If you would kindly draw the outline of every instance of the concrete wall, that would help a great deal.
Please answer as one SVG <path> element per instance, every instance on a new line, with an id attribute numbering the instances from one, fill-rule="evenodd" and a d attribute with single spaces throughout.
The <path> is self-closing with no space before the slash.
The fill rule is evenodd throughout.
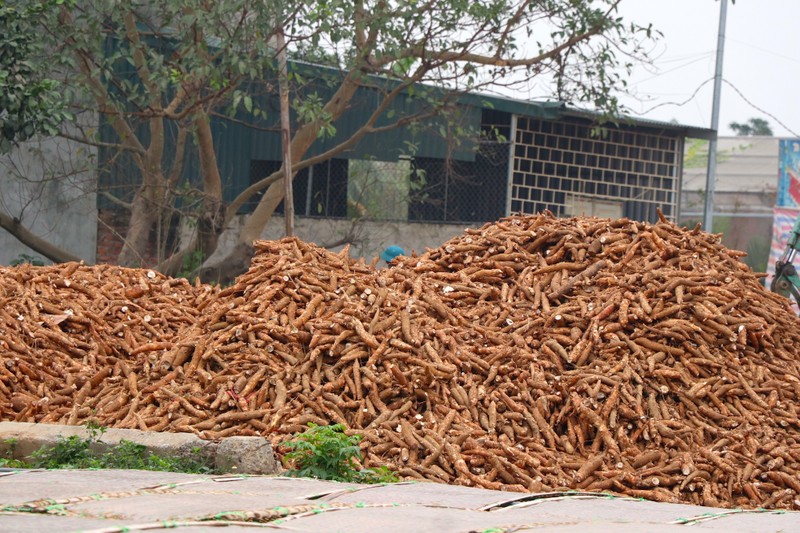
<path id="1" fill-rule="evenodd" d="M 378 221 L 358 221 L 297 217 L 295 221 L 295 235 L 302 240 L 338 251 L 345 245 L 330 246 L 343 240 L 350 240 L 350 256 L 357 259 L 362 257 L 368 263 L 390 245 L 398 245 L 406 251 L 407 255 L 424 253 L 427 248 L 435 248 L 452 238 L 462 234 L 467 227 L 478 227 L 482 225 L 478 223 L 471 226 L 464 224 L 432 224 Z M 234 246 L 238 229 L 241 225 L 242 219 L 238 219 L 236 224 L 221 236 L 216 253 L 207 262 L 213 264 L 224 257 Z M 262 239 L 273 240 L 284 238 L 284 218 L 275 215 L 261 235 Z"/>
<path id="2" fill-rule="evenodd" d="M 9 215 L 17 218 L 30 230 L 37 235 L 91 263 L 95 260 L 97 216 L 95 187 L 96 165 L 95 150 L 64 139 L 47 138 L 24 143 L 9 154 L 0 158 L 0 208 Z M 0 264 L 7 265 L 23 254 L 44 259 L 35 252 L 22 244 L 4 229 L 0 229 Z"/>

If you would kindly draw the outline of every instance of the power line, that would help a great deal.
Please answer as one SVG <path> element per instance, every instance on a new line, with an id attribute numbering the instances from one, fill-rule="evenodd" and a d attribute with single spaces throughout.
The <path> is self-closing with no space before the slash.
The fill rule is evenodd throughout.
<path id="1" fill-rule="evenodd" d="M 793 130 L 773 114 L 765 110 L 752 102 L 743 94 L 741 90 L 728 80 L 723 78 L 722 81 L 732 88 L 742 99 L 746 103 L 754 109 L 770 118 L 786 130 L 793 136 L 800 137 L 798 133 Z M 643 116 L 661 107 L 670 106 L 674 106 L 681 107 L 689 103 L 694 100 L 701 89 L 710 82 L 713 81 L 713 77 L 702 82 L 686 100 L 679 102 L 662 102 L 637 114 Z"/>
<path id="2" fill-rule="evenodd" d="M 659 64 L 675 63 L 684 61 L 688 60 L 693 61 L 713 56 L 715 50 L 709 50 L 707 51 L 694 53 L 690 54 L 686 54 L 678 56 L 674 56 L 670 58 L 658 58 L 657 60 Z"/>
<path id="3" fill-rule="evenodd" d="M 766 111 L 753 103 L 747 98 L 744 95 L 734 84 L 725 79 L 722 80 L 728 85 L 749 105 L 761 113 L 768 116 L 789 132 L 791 134 L 796 137 L 800 137 L 800 136 L 785 124 L 781 121 L 774 115 Z"/>
<path id="4" fill-rule="evenodd" d="M 702 82 L 695 90 L 690 97 L 685 100 L 681 102 L 663 102 L 656 105 L 640 113 L 642 115 L 647 114 L 658 108 L 671 105 L 681 107 L 687 104 L 693 100 L 697 95 L 702 88 L 714 79 L 713 77 Z"/>
<path id="5" fill-rule="evenodd" d="M 696 58 L 679 65 L 670 69 L 666 70 L 660 71 L 656 74 L 640 81 L 640 83 L 643 83 L 659 77 L 672 72 L 682 69 L 691 65 L 705 60 L 709 58 L 711 54 L 707 54 Z"/>
<path id="6" fill-rule="evenodd" d="M 767 54 L 783 59 L 797 63 L 800 63 L 800 62 L 797 58 L 775 52 L 771 50 L 754 45 L 749 43 L 728 37 L 727 39 L 741 45 L 755 49 Z"/>

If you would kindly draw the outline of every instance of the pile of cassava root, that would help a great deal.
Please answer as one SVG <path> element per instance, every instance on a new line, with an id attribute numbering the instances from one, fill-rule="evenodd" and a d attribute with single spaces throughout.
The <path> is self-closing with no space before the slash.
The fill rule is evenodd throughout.
<path id="1" fill-rule="evenodd" d="M 785 299 L 764 289 L 756 275 L 715 236 L 662 221 L 656 224 L 585 217 L 558 219 L 546 215 L 513 216 L 471 231 L 417 257 L 401 258 L 383 271 L 295 239 L 257 243 L 250 270 L 222 291 L 142 270 L 72 264 L 0 269 L 0 412 L 3 420 L 79 424 L 92 420 L 106 426 L 195 433 L 208 440 L 233 435 L 265 435 L 276 445 L 313 424 L 341 423 L 361 436 L 365 466 L 387 465 L 406 478 L 514 491 L 600 490 L 658 501 L 733 507 L 800 509 L 800 325 Z"/>

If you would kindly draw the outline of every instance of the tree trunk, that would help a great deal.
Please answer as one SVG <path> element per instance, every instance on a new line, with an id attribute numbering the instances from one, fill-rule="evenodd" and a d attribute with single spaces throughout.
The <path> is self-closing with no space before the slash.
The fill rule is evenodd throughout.
<path id="1" fill-rule="evenodd" d="M 222 197 L 222 182 L 217 161 L 208 114 L 203 113 L 198 115 L 195 121 L 198 143 L 198 148 L 203 179 L 203 210 L 197 221 L 197 245 L 205 257 L 210 256 L 216 248 L 218 238 L 224 228 L 224 207 Z"/>
<path id="2" fill-rule="evenodd" d="M 249 267 L 253 252 L 253 241 L 257 240 L 277 207 L 283 199 L 284 184 L 282 180 L 269 186 L 253 213 L 248 216 L 242 229 L 237 243 L 233 250 L 221 261 L 217 263 L 203 266 L 198 273 L 201 280 L 207 283 L 214 282 L 224 285 L 233 281 L 236 276 L 246 271 Z"/>
<path id="3" fill-rule="evenodd" d="M 270 185 L 252 214 L 246 220 L 233 251 L 225 259 L 214 265 L 206 265 L 201 271 L 203 281 L 217 280 L 224 272 L 227 279 L 232 279 L 237 275 L 244 272 L 249 265 L 253 249 L 253 242 L 258 239 L 284 196 L 284 182 L 280 181 Z M 323 111 L 330 116 L 332 121 L 336 121 L 343 113 L 356 92 L 358 85 L 356 74 L 352 73 L 342 82 L 337 91 L 325 105 Z M 301 161 L 318 136 L 321 119 L 304 124 L 296 130 L 290 145 L 293 167 Z"/>
<path id="4" fill-rule="evenodd" d="M 260 238 L 260 235 L 284 197 L 284 185 L 282 180 L 270 185 L 254 210 L 247 218 L 242 229 L 238 241 L 242 243 L 250 244 L 254 241 Z"/>
<path id="5" fill-rule="evenodd" d="M 208 283 L 214 282 L 222 286 L 228 285 L 234 281 L 237 276 L 247 271 L 249 267 L 254 251 L 252 244 L 239 242 L 229 254 L 221 262 L 210 265 L 205 265 L 198 271 L 198 275 L 203 282 Z"/>
<path id="6" fill-rule="evenodd" d="M 122 249 L 117 259 L 117 263 L 123 266 L 134 267 L 142 267 L 147 265 L 149 236 L 161 213 L 161 208 L 149 199 L 144 186 L 135 194 L 131 207 L 131 213 L 127 231 Z"/>

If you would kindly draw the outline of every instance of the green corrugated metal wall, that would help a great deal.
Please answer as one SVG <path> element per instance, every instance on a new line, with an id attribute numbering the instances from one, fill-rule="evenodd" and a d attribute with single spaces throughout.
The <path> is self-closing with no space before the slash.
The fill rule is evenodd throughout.
<path id="1" fill-rule="evenodd" d="M 278 121 L 278 105 L 277 94 L 255 103 L 270 113 L 256 124 L 262 129 L 248 127 L 235 121 L 217 117 L 212 119 L 212 129 L 218 161 L 224 188 L 224 200 L 229 201 L 250 184 L 250 160 L 281 160 L 280 135 L 278 131 L 263 131 L 267 127 L 273 127 Z M 438 118 L 429 120 L 413 128 L 400 128 L 364 136 L 357 145 L 336 157 L 394 161 L 411 151 L 413 144 L 416 156 L 471 161 L 475 158 L 474 143 L 466 142 L 454 146 L 449 139 L 446 119 Z M 360 87 L 346 112 L 334 124 L 337 133 L 331 138 L 318 138 L 307 152 L 306 157 L 320 154 L 346 140 L 364 124 L 380 101 L 378 90 L 370 87 Z M 123 155 L 101 178 L 101 187 L 108 190 L 125 191 L 120 197 L 128 199 L 139 180 L 138 171 L 129 158 Z M 427 105 L 424 96 L 418 92 L 412 95 L 401 93 L 387 112 L 375 126 L 387 124 L 402 117 L 425 111 Z M 449 121 L 464 129 L 478 131 L 480 127 L 481 109 L 478 105 L 459 105 Z M 199 183 L 200 173 L 195 148 L 187 150 L 183 181 Z M 317 82 L 305 88 L 305 94 L 316 92 L 324 102 L 333 94 L 333 89 Z M 108 124 L 101 126 L 101 142 L 116 143 L 116 136 Z M 137 130 L 137 135 L 145 144 L 149 138 L 147 124 L 142 124 Z M 100 159 L 101 167 L 115 156 L 108 148 L 101 150 Z M 174 145 L 168 144 L 164 161 L 169 162 L 174 155 Z M 303 77 L 314 75 L 314 68 L 303 65 Z M 101 208 L 114 205 L 101 196 L 98 201 Z M 323 69 L 327 78 L 332 75 L 331 69 Z"/>

